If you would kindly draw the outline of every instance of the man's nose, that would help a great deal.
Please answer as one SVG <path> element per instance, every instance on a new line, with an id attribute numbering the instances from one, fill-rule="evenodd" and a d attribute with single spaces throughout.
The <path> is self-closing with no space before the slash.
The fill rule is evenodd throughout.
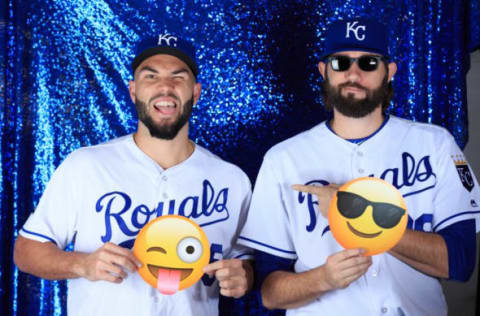
<path id="1" fill-rule="evenodd" d="M 155 86 L 159 89 L 162 90 L 168 91 L 172 89 L 173 89 L 174 85 L 172 80 L 168 78 L 159 78 L 157 81 Z"/>
<path id="2" fill-rule="evenodd" d="M 360 79 L 362 74 L 362 70 L 358 67 L 357 61 L 356 61 L 351 64 L 349 69 L 345 71 L 345 79 L 346 79 L 352 82 L 356 82 Z"/>

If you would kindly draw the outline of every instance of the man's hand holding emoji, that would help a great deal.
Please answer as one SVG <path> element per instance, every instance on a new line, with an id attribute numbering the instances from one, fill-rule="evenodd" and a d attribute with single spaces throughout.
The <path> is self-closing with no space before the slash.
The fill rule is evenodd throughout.
<path id="1" fill-rule="evenodd" d="M 141 267 L 141 262 L 137 259 L 135 257 L 131 251 L 122 247 L 109 242 L 106 242 L 103 246 L 92 253 L 86 254 L 78 254 L 81 258 L 72 268 L 77 275 L 85 278 L 91 281 L 103 280 L 115 283 L 120 283 L 127 275 L 125 269 L 135 272 L 140 265 Z"/>
<path id="2" fill-rule="evenodd" d="M 324 283 L 324 291 L 328 291 L 345 288 L 364 274 L 372 264 L 372 260 L 370 256 L 364 256 L 365 250 L 363 249 L 346 249 L 329 256 L 325 264 L 318 268 L 325 274 L 320 278 Z"/>
<path id="3" fill-rule="evenodd" d="M 208 265 L 204 268 L 204 272 L 208 274 L 210 277 L 215 276 L 219 283 L 220 289 L 220 293 L 225 296 L 238 298 L 244 295 L 252 287 L 253 281 L 253 270 L 250 261 L 238 259 L 228 259 L 216 261 Z"/>

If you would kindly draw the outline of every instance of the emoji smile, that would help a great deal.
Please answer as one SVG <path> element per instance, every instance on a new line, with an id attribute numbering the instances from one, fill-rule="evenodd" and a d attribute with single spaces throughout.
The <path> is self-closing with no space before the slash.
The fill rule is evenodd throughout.
<path id="1" fill-rule="evenodd" d="M 182 281 L 189 276 L 193 271 L 193 269 L 176 268 L 172 268 L 159 266 L 148 264 L 147 265 L 148 269 L 151 274 L 156 278 L 157 278 L 159 270 L 176 271 L 180 271 L 180 281 Z"/>
<path id="2" fill-rule="evenodd" d="M 361 232 L 357 230 L 347 221 L 347 225 L 351 232 L 356 235 L 360 237 L 367 238 L 374 238 L 381 234 L 381 231 L 378 231 L 380 232 L 370 234 Z"/>

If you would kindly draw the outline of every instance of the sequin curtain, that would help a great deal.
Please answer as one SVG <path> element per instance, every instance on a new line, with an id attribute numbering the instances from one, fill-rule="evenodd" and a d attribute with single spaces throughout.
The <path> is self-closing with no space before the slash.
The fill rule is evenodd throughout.
<path id="1" fill-rule="evenodd" d="M 194 40 L 198 48 L 199 80 L 203 85 L 203 93 L 192 117 L 191 138 L 223 158 L 239 165 L 254 179 L 264 153 L 272 145 L 327 118 L 320 96 L 320 80 L 316 67 L 322 49 L 325 26 L 333 18 L 366 15 L 386 23 L 389 31 L 391 52 L 399 67 L 394 83 L 396 94 L 390 112 L 405 118 L 442 125 L 450 130 L 461 147 L 466 144 L 468 137 L 465 84 L 465 75 L 469 65 L 469 52 L 480 45 L 480 5 L 478 0 L 319 1 L 305 0 L 276 1 L 158 0 L 143 1 L 123 0 L 4 0 L 1 5 L 0 36 L 4 45 L 1 54 L 0 169 L 1 205 L 0 222 L 0 310 L 2 315 L 65 315 L 66 282 L 46 281 L 18 272 L 12 261 L 13 244 L 19 229 L 35 206 L 52 172 L 69 152 L 79 147 L 97 143 L 134 131 L 136 115 L 127 93 L 133 43 L 147 34 L 170 32 Z"/>

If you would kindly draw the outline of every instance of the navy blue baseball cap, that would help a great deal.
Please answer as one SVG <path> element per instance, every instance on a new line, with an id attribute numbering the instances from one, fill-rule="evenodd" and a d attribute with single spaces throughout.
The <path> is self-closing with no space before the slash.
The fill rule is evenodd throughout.
<path id="1" fill-rule="evenodd" d="M 195 49 L 192 43 L 170 34 L 165 33 L 152 37 L 148 37 L 138 43 L 135 50 L 136 56 L 132 62 L 131 66 L 134 74 L 136 69 L 145 59 L 158 54 L 165 54 L 174 56 L 181 60 L 189 67 L 196 79 L 199 71 L 195 58 Z"/>
<path id="2" fill-rule="evenodd" d="M 325 41 L 325 49 L 322 55 L 322 60 L 334 53 L 345 51 L 360 51 L 376 53 L 389 59 L 386 28 L 383 24 L 377 21 L 363 18 L 356 18 L 354 19 L 338 20 L 327 26 L 327 31 Z"/>

